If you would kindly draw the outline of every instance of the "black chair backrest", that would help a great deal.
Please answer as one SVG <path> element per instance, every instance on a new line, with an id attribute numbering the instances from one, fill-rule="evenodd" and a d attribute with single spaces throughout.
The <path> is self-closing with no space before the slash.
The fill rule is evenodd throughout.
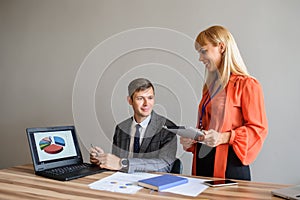
<path id="1" fill-rule="evenodd" d="M 183 168 L 181 160 L 177 158 L 173 163 L 172 169 L 171 169 L 170 173 L 179 174 L 183 173 L 182 172 L 182 168 Z"/>

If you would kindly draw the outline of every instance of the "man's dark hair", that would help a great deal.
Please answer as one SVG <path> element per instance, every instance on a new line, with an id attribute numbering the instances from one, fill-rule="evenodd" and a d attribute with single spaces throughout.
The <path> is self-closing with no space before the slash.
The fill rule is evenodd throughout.
<path id="1" fill-rule="evenodd" d="M 143 78 L 138 78 L 136 79 L 135 79 L 129 83 L 128 88 L 128 94 L 131 98 L 132 99 L 134 93 L 137 92 L 145 90 L 151 87 L 152 87 L 154 93 L 154 87 L 152 83 L 147 79 Z"/>

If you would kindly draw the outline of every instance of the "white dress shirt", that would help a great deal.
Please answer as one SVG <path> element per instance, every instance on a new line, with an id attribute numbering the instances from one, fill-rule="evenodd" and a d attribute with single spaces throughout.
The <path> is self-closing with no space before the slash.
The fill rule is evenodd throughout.
<path id="1" fill-rule="evenodd" d="M 133 156 L 133 150 L 134 138 L 136 130 L 136 125 L 139 124 L 140 124 L 140 127 L 141 125 L 139 132 L 140 130 L 140 145 L 141 145 L 143 140 L 146 129 L 150 121 L 151 117 L 151 115 L 149 115 L 145 120 L 140 123 L 137 123 L 133 117 L 133 121 L 131 127 L 131 134 L 130 132 L 131 136 L 130 141 L 129 154 L 129 158 L 132 158 Z"/>

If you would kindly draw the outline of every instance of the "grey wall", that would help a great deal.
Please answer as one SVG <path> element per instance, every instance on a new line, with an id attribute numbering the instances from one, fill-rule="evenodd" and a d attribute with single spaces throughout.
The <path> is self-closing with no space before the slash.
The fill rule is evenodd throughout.
<path id="1" fill-rule="evenodd" d="M 87 151 L 89 143 L 95 143 L 110 152 L 110 143 L 115 124 L 129 116 L 132 112 L 126 101 L 126 85 L 130 79 L 140 76 L 147 77 L 153 81 L 157 89 L 157 103 L 155 108 L 158 112 L 167 116 L 177 123 L 195 126 L 197 106 L 201 96 L 203 66 L 197 62 L 197 54 L 193 48 L 193 40 L 199 32 L 210 25 L 219 24 L 226 26 L 234 35 L 249 70 L 262 84 L 265 96 L 265 101 L 269 124 L 269 134 L 262 150 L 252 167 L 253 181 L 259 181 L 296 184 L 300 184 L 300 160 L 298 155 L 300 136 L 298 129 L 300 111 L 299 68 L 298 64 L 299 52 L 299 36 L 300 0 L 266 0 L 244 1 L 237 0 L 221 1 L 209 1 L 197 0 L 183 1 L 175 0 L 155 1 L 69 0 L 0 0 L 0 125 L 1 129 L 0 152 L 0 169 L 31 162 L 25 130 L 28 127 L 75 124 L 78 130 L 85 159 L 89 159 Z M 178 156 L 184 161 L 184 173 L 189 174 L 191 166 L 191 154 L 183 152 L 179 144 Z"/>

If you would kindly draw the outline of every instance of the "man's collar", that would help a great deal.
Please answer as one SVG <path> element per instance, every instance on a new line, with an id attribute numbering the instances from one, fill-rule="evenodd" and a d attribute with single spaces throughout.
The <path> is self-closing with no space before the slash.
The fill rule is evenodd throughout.
<path id="1" fill-rule="evenodd" d="M 149 123 L 151 119 L 151 113 L 147 118 L 140 123 L 137 123 L 134 118 L 133 116 L 133 120 L 135 125 L 137 124 L 140 124 L 143 128 L 147 127 L 147 126 Z"/>

